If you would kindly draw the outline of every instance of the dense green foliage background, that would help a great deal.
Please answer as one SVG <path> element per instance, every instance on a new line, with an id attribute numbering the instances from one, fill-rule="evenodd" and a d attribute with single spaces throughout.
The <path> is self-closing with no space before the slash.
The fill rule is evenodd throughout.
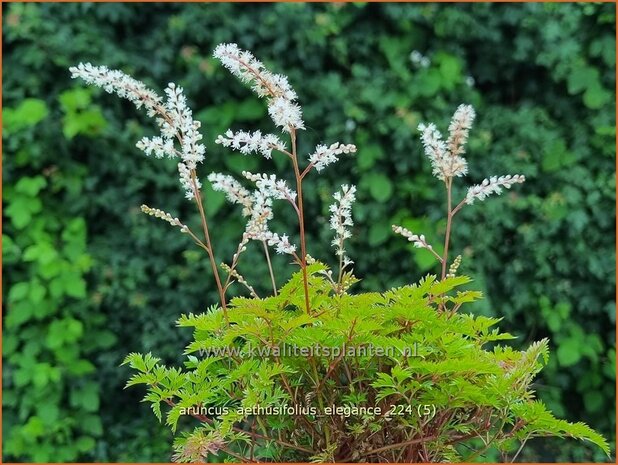
<path id="1" fill-rule="evenodd" d="M 127 353 L 152 351 L 169 363 L 178 362 L 190 334 L 173 326 L 180 313 L 201 311 L 217 300 L 206 259 L 186 237 L 138 212 L 142 202 L 195 220 L 192 206 L 182 198 L 172 162 L 147 159 L 133 145 L 142 135 L 154 133 L 153 124 L 127 103 L 69 78 L 68 67 L 84 60 L 119 68 L 161 90 L 169 80 L 183 85 L 204 128 L 209 152 L 204 172 L 275 171 L 271 161 L 231 154 L 212 142 L 227 127 L 270 130 L 264 105 L 210 57 L 215 44 L 229 40 L 251 50 L 276 72 L 286 73 L 300 97 L 308 127 L 300 140 L 300 150 L 309 154 L 317 142 L 355 142 L 360 152 L 308 181 L 309 252 L 316 257 L 333 260 L 327 221 L 330 195 L 342 181 L 358 184 L 355 235 L 349 250 L 362 281 L 358 289 L 379 290 L 414 280 L 434 269 L 428 258 L 389 233 L 392 222 L 402 224 L 436 242 L 443 230 L 444 192 L 431 173 L 415 129 L 419 121 L 435 121 L 443 131 L 458 103 L 473 103 L 479 115 L 469 143 L 470 183 L 491 174 L 522 173 L 529 179 L 522 187 L 463 211 L 457 218 L 453 248 L 463 253 L 462 272 L 471 275 L 487 298 L 473 310 L 481 314 L 503 316 L 502 329 L 518 335 L 517 347 L 548 335 L 553 357 L 535 389 L 558 417 L 585 421 L 615 442 L 615 256 L 614 252 L 615 184 L 615 4 L 93 4 L 3 4 L 3 309 L 4 313 L 3 376 L 4 459 L 16 461 L 169 461 L 171 438 L 140 399 L 140 389 L 122 390 L 129 369 L 117 367 Z M 239 211 L 208 191 L 206 207 L 212 218 L 219 258 L 229 260 L 243 226 Z M 573 441 L 536 441 L 526 449 L 520 460 L 604 461 L 601 453 Z M 250 255 L 242 270 L 261 289 L 267 289 L 262 261 Z M 409 57 L 415 49 L 430 59 L 429 67 L 418 66 Z M 282 212 L 275 230 L 294 232 Z M 280 283 L 292 271 L 279 256 Z"/>

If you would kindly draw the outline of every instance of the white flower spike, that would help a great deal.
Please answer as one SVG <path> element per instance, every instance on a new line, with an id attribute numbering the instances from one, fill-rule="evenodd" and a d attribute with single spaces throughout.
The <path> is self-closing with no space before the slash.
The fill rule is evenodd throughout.
<path id="1" fill-rule="evenodd" d="M 245 155 L 253 153 L 259 153 L 269 160 L 272 156 L 272 151 L 275 150 L 282 152 L 286 150 L 285 144 L 276 136 L 272 134 L 267 134 L 263 135 L 259 130 L 252 133 L 243 131 L 234 132 L 229 130 L 223 135 L 219 135 L 214 143 L 220 144 L 225 147 L 234 149 Z"/>
<path id="2" fill-rule="evenodd" d="M 329 208 L 331 213 L 330 222 L 330 228 L 335 232 L 335 236 L 331 244 L 336 248 L 336 254 L 340 257 L 344 257 L 345 252 L 344 245 L 345 240 L 353 236 L 349 228 L 354 225 L 351 214 L 351 207 L 355 200 L 356 187 L 354 185 L 350 186 L 343 184 L 340 191 L 336 192 L 333 196 L 335 202 Z M 345 262 L 351 262 L 348 258 Z"/>
<path id="3" fill-rule="evenodd" d="M 525 182 L 525 177 L 522 175 L 506 175 L 498 177 L 494 176 L 484 179 L 482 183 L 478 185 L 471 186 L 468 190 L 465 200 L 465 204 L 473 204 L 476 199 L 483 201 L 488 196 L 492 194 L 501 194 L 503 188 L 509 189 L 513 184 Z"/>
<path id="4" fill-rule="evenodd" d="M 351 144 L 340 144 L 338 141 L 328 146 L 321 144 L 316 146 L 315 152 L 309 156 L 309 161 L 315 168 L 319 172 L 327 166 L 337 161 L 339 155 L 344 154 L 355 153 L 357 149 L 355 145 Z"/>
<path id="5" fill-rule="evenodd" d="M 287 186 L 286 180 L 278 180 L 275 175 L 259 174 L 255 174 L 245 171 L 241 172 L 245 178 L 255 183 L 258 188 L 268 197 L 275 198 L 273 199 L 287 200 L 294 204 L 297 194 Z"/>
<path id="6" fill-rule="evenodd" d="M 149 117 L 157 117 L 156 121 L 161 131 L 160 136 L 142 138 L 136 145 L 138 149 L 144 151 L 148 156 L 153 155 L 157 158 L 162 158 L 166 156 L 172 158 L 179 157 L 181 161 L 178 166 L 180 182 L 184 189 L 186 198 L 190 200 L 195 197 L 194 190 L 201 187 L 200 182 L 192 171 L 196 170 L 197 164 L 203 162 L 205 154 L 205 146 L 201 143 L 200 122 L 193 119 L 192 111 L 187 105 L 187 101 L 182 88 L 170 82 L 165 90 L 166 99 L 164 103 L 162 98 L 141 82 L 118 70 L 111 70 L 104 66 L 95 66 L 89 63 L 81 63 L 76 67 L 70 68 L 72 78 L 80 78 L 89 84 L 93 84 L 130 101 L 138 108 L 145 107 Z M 195 183 L 191 180 L 195 176 Z M 179 143 L 179 149 L 175 146 Z"/>
<path id="7" fill-rule="evenodd" d="M 275 125 L 290 133 L 296 130 L 305 128 L 302 118 L 302 110 L 296 102 L 297 95 L 290 85 L 286 76 L 275 74 L 266 69 L 262 62 L 256 59 L 251 52 L 242 50 L 234 43 L 217 45 L 213 54 L 229 71 L 243 82 L 250 84 L 258 96 L 267 98 L 268 112 Z"/>
<path id="8" fill-rule="evenodd" d="M 231 176 L 220 173 L 210 173 L 207 179 L 212 183 L 213 190 L 223 192 L 226 194 L 226 198 L 233 204 L 239 204 L 243 206 L 243 216 L 247 216 L 251 215 L 253 200 L 249 191 L 245 188 L 235 179 Z"/>

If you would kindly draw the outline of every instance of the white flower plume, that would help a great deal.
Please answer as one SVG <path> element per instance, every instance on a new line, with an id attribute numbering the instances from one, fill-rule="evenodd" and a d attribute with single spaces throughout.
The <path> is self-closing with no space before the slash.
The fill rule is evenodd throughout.
<path id="1" fill-rule="evenodd" d="M 151 117 L 157 113 L 156 108 L 161 105 L 162 98 L 152 90 L 148 88 L 141 82 L 118 70 L 111 70 L 105 66 L 96 66 L 89 63 L 79 63 L 77 66 L 69 68 L 72 78 L 82 78 L 86 83 L 100 87 L 109 93 L 113 93 L 132 102 L 138 109 L 144 106 Z"/>
<path id="2" fill-rule="evenodd" d="M 214 143 L 220 144 L 225 147 L 229 147 L 245 155 L 252 153 L 259 153 L 269 160 L 271 158 L 273 150 L 283 151 L 287 150 L 285 144 L 276 136 L 272 134 L 262 134 L 259 130 L 252 133 L 251 132 L 239 131 L 235 133 L 231 130 L 227 130 L 225 135 L 219 135 Z"/>
<path id="3" fill-rule="evenodd" d="M 155 136 L 150 138 L 144 137 L 139 141 L 137 142 L 136 147 L 144 152 L 148 156 L 153 155 L 157 158 L 162 158 L 165 156 L 172 158 L 181 155 L 175 148 L 174 140 L 170 138 L 166 138 L 159 136 Z"/>
<path id="4" fill-rule="evenodd" d="M 235 43 L 222 43 L 217 46 L 214 51 L 213 56 L 221 61 L 221 62 L 229 71 L 243 82 L 253 85 L 253 90 L 261 97 L 269 96 L 272 97 L 282 97 L 288 100 L 294 100 L 298 97 L 295 92 L 288 83 L 287 77 L 278 74 L 274 74 L 267 70 L 261 61 L 255 58 L 251 52 L 242 50 Z"/>
<path id="5" fill-rule="evenodd" d="M 421 133 L 421 140 L 423 144 L 426 156 L 430 159 L 432 166 L 434 176 L 441 180 L 449 178 L 463 176 L 467 174 L 468 169 L 466 160 L 461 156 L 465 151 L 464 146 L 467 141 L 469 132 L 475 117 L 475 113 L 473 107 L 469 105 L 460 105 L 455 112 L 449 126 L 449 137 L 445 143 L 440 132 L 433 123 L 427 124 L 419 124 L 418 129 Z"/>
<path id="6" fill-rule="evenodd" d="M 245 188 L 235 179 L 231 176 L 220 173 L 210 173 L 207 179 L 212 183 L 213 190 L 223 192 L 226 194 L 226 198 L 233 204 L 239 204 L 243 206 L 243 216 L 247 216 L 251 215 L 253 200 L 249 191 Z"/>
<path id="7" fill-rule="evenodd" d="M 448 129 L 449 131 L 449 137 L 447 141 L 447 148 L 451 156 L 457 156 L 465 153 L 464 147 L 468 139 L 469 130 L 471 128 L 475 118 L 475 111 L 471 105 L 464 105 L 462 104 L 456 109 Z"/>
<path id="8" fill-rule="evenodd" d="M 287 235 L 281 235 L 271 232 L 268 228 L 268 221 L 273 218 L 272 205 L 272 197 L 266 194 L 262 188 L 253 193 L 251 200 L 252 204 L 250 214 L 250 218 L 247 224 L 243 238 L 243 244 L 250 240 L 255 240 L 264 242 L 270 246 L 275 247 L 277 253 L 284 254 L 295 254 L 296 246 L 290 243 Z"/>
<path id="9" fill-rule="evenodd" d="M 267 196 L 276 199 L 288 200 L 293 204 L 295 203 L 296 193 L 288 187 L 285 180 L 278 180 L 275 175 L 259 174 L 255 174 L 245 171 L 241 172 L 245 178 L 255 183 L 258 188 Z"/>
<path id="10" fill-rule="evenodd" d="M 408 239 L 408 241 L 412 242 L 415 247 L 420 248 L 424 248 L 432 251 L 433 247 L 427 243 L 424 235 L 418 235 L 414 234 L 409 230 L 403 227 L 395 225 L 392 225 L 392 228 L 395 233 L 399 234 Z"/>
<path id="11" fill-rule="evenodd" d="M 356 187 L 354 185 L 350 186 L 343 184 L 340 191 L 336 192 L 333 196 L 335 202 L 328 208 L 331 213 L 330 222 L 330 228 L 335 232 L 335 236 L 331 244 L 336 248 L 336 254 L 341 257 L 345 255 L 344 241 L 352 236 L 351 232 L 349 228 L 354 225 L 351 214 L 351 209 L 352 205 L 355 200 Z"/>
<path id="12" fill-rule="evenodd" d="M 201 189 L 202 186 L 200 181 L 195 176 L 195 183 L 192 174 L 192 170 L 189 169 L 185 163 L 181 162 L 178 165 L 178 169 L 180 182 L 185 191 L 185 197 L 189 200 L 195 199 L 195 191 Z"/>
<path id="13" fill-rule="evenodd" d="M 290 132 L 296 129 L 304 129 L 304 124 L 302 120 L 302 112 L 300 106 L 296 103 L 297 95 L 290 85 L 286 76 L 275 74 L 266 69 L 262 62 L 256 59 L 250 51 L 241 50 L 236 44 L 231 43 L 227 44 L 219 44 L 212 53 L 229 71 L 243 82 L 250 84 L 258 96 L 268 98 L 268 111 L 275 124 L 286 131 Z"/>
<path id="14" fill-rule="evenodd" d="M 471 186 L 468 190 L 465 200 L 465 204 L 472 204 L 476 199 L 483 201 L 488 195 L 495 194 L 499 195 L 502 191 L 502 188 L 510 189 L 513 184 L 525 182 L 525 177 L 522 175 L 506 175 L 498 177 L 494 176 L 484 179 L 482 183 L 477 185 Z"/>
<path id="15" fill-rule="evenodd" d="M 299 105 L 282 97 L 277 97 L 268 104 L 268 112 L 275 125 L 289 132 L 293 129 L 304 129 L 304 124 L 302 120 L 302 111 Z"/>
<path id="16" fill-rule="evenodd" d="M 327 166 L 337 161 L 339 155 L 351 153 L 355 153 L 357 149 L 355 145 L 351 144 L 340 144 L 338 141 L 328 146 L 321 144 L 317 145 L 314 153 L 309 156 L 309 161 L 316 169 L 319 172 Z"/>
<path id="17" fill-rule="evenodd" d="M 81 63 L 77 66 L 70 68 L 72 78 L 80 78 L 89 84 L 95 85 L 130 101 L 138 108 L 145 107 L 150 118 L 156 116 L 156 121 L 161 131 L 161 135 L 149 138 L 145 136 L 135 145 L 147 155 L 153 155 L 158 158 L 166 156 L 171 158 L 178 157 L 182 160 L 178 165 L 180 182 L 185 190 L 185 196 L 189 199 L 194 199 L 194 190 L 199 189 L 201 185 L 194 172 L 198 163 L 203 162 L 205 154 L 205 146 L 201 143 L 200 122 L 193 119 L 192 111 L 187 105 L 187 101 L 182 88 L 170 82 L 165 90 L 166 97 L 165 101 L 158 95 L 139 81 L 119 70 L 111 70 L 104 66 L 95 66 L 89 63 Z"/>
<path id="18" fill-rule="evenodd" d="M 290 243 L 287 235 L 279 235 L 276 233 L 270 232 L 266 232 L 261 240 L 265 240 L 269 246 L 275 247 L 276 252 L 280 254 L 295 254 L 296 246 Z"/>
<path id="19" fill-rule="evenodd" d="M 252 239 L 259 240 L 264 240 L 263 235 L 268 232 L 268 221 L 273 218 L 272 203 L 272 198 L 265 195 L 264 191 L 258 190 L 252 194 L 251 201 L 252 204 L 250 214 L 250 218 L 246 226 L 245 235 Z"/>

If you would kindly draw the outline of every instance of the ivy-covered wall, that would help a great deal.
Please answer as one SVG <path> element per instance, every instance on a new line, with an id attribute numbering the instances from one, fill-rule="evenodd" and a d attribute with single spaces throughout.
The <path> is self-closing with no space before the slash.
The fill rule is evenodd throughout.
<path id="1" fill-rule="evenodd" d="M 208 171 L 273 170 L 268 160 L 231 154 L 213 142 L 226 128 L 269 129 L 264 105 L 210 58 L 215 45 L 228 40 L 251 50 L 275 71 L 287 74 L 303 106 L 307 128 L 300 141 L 300 152 L 310 153 L 317 142 L 355 142 L 360 151 L 308 183 L 309 253 L 332 261 L 327 210 L 331 194 L 342 181 L 358 184 L 355 235 L 349 247 L 363 289 L 380 290 L 412 281 L 435 270 L 429 254 L 407 247 L 389 231 L 391 223 L 401 224 L 432 239 L 443 233 L 444 198 L 423 154 L 416 127 L 420 121 L 441 121 L 443 131 L 458 103 L 473 103 L 479 115 L 469 143 L 470 180 L 478 182 L 487 174 L 522 173 L 528 182 L 499 199 L 464 210 L 458 217 L 452 245 L 463 255 L 462 272 L 471 275 L 486 297 L 473 311 L 505 317 L 501 328 L 519 336 L 516 346 L 547 336 L 551 339 L 552 359 L 535 389 L 557 416 L 586 422 L 615 442 L 615 230 L 615 4 L 35 4 L 3 4 L 3 420 L 3 457 L 13 461 L 169 461 L 171 438 L 140 399 L 139 389 L 122 390 L 129 370 L 117 367 L 129 351 L 153 352 L 167 361 L 179 361 L 189 334 L 173 327 L 180 313 L 201 311 L 217 300 L 208 264 L 185 237 L 139 213 L 142 202 L 190 218 L 194 213 L 178 187 L 173 164 L 145 158 L 135 147 L 135 140 L 155 132 L 147 118 L 123 101 L 69 79 L 68 67 L 84 60 L 121 69 L 160 91 L 170 80 L 183 86 L 206 133 Z M 243 224 L 239 212 L 207 189 L 207 202 L 221 259 L 232 255 Z M 581 444 L 554 440 L 533 442 L 519 458 L 528 461 L 592 461 L 605 459 Z M 241 269 L 260 289 L 270 285 L 261 263 Z M 287 230 L 281 214 L 275 230 Z M 285 259 L 277 257 L 278 269 L 285 269 Z"/>

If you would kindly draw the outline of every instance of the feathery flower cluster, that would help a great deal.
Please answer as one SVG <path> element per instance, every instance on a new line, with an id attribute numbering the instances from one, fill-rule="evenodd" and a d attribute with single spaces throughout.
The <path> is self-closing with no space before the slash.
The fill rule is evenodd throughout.
<path id="1" fill-rule="evenodd" d="M 283 151 L 287 150 L 285 144 L 276 136 L 272 134 L 267 134 L 263 135 L 259 130 L 252 133 L 244 131 L 239 131 L 235 133 L 231 130 L 227 130 L 224 136 L 220 134 L 214 142 L 225 147 L 229 147 L 240 152 L 245 155 L 252 153 L 261 153 L 265 158 L 270 159 L 272 155 L 273 150 Z"/>
<path id="2" fill-rule="evenodd" d="M 118 70 L 111 70 L 104 66 L 94 66 L 89 63 L 81 63 L 76 67 L 70 68 L 72 78 L 82 78 L 86 82 L 100 87 L 110 93 L 114 93 L 134 103 L 137 108 L 145 107 L 150 117 L 157 116 L 156 121 L 161 130 L 161 135 L 150 138 L 144 137 L 135 145 L 147 155 L 153 155 L 158 158 L 165 156 L 172 157 L 180 157 L 181 161 L 178 165 L 181 184 L 185 190 L 186 197 L 190 200 L 194 198 L 195 186 L 198 190 L 201 186 L 196 177 L 193 183 L 191 172 L 196 169 L 197 163 L 204 161 L 205 147 L 201 142 L 203 136 L 199 133 L 200 122 L 193 119 L 192 111 L 187 105 L 186 98 L 181 87 L 177 86 L 173 83 L 169 83 L 165 91 L 167 99 L 164 103 L 161 97 L 137 80 Z M 175 148 L 175 139 L 180 142 L 180 151 Z"/>
<path id="3" fill-rule="evenodd" d="M 268 190 L 259 188 L 253 194 L 250 199 L 251 205 L 249 213 L 250 217 L 243 235 L 241 246 L 245 244 L 250 240 L 255 240 L 265 242 L 270 246 L 275 246 L 277 253 L 283 253 L 292 254 L 296 251 L 296 246 L 291 244 L 287 235 L 279 235 L 268 230 L 268 221 L 273 218 L 272 203 L 273 197 Z M 243 214 L 248 210 L 245 207 Z"/>
<path id="4" fill-rule="evenodd" d="M 449 137 L 447 140 L 447 147 L 451 156 L 456 156 L 465 153 L 464 146 L 468 139 L 469 132 L 475 118 L 475 112 L 472 106 L 461 104 L 456 110 L 449 125 Z"/>
<path id="5" fill-rule="evenodd" d="M 309 161 L 315 168 L 319 172 L 328 165 L 337 161 L 339 155 L 351 153 L 355 153 L 357 149 L 355 145 L 351 144 L 340 144 L 338 141 L 328 146 L 321 144 L 316 146 L 315 152 L 309 156 Z"/>
<path id="6" fill-rule="evenodd" d="M 477 199 L 483 201 L 488 196 L 494 193 L 498 195 L 502 192 L 502 188 L 510 189 L 511 186 L 516 183 L 523 183 L 526 178 L 522 175 L 506 175 L 498 177 L 494 176 L 484 179 L 482 183 L 478 185 L 471 186 L 468 190 L 465 200 L 466 204 L 472 204 Z"/>
<path id="7" fill-rule="evenodd" d="M 232 176 L 214 172 L 209 174 L 207 179 L 212 183 L 213 190 L 223 192 L 226 194 L 226 198 L 233 204 L 239 204 L 243 206 L 243 216 L 250 216 L 253 202 L 250 192 L 245 188 L 235 179 Z"/>
<path id="8" fill-rule="evenodd" d="M 100 87 L 109 93 L 115 93 L 119 96 L 132 102 L 138 109 L 143 106 L 147 109 L 148 116 L 153 117 L 157 112 L 157 108 L 161 103 L 161 97 L 157 95 L 154 91 L 148 88 L 141 82 L 118 70 L 111 70 L 105 66 L 95 66 L 90 63 L 79 63 L 78 66 L 69 68 L 72 78 L 81 78 L 87 83 Z"/>
<path id="9" fill-rule="evenodd" d="M 446 143 L 442 140 L 442 135 L 433 123 L 427 125 L 420 123 L 418 128 L 421 133 L 421 140 L 424 146 L 425 153 L 431 162 L 434 176 L 441 180 L 458 176 L 464 176 L 467 172 L 467 161 L 461 156 L 465 151 L 464 147 L 468 138 L 468 134 L 475 117 L 474 109 L 469 105 L 460 105 L 454 114 L 449 127 L 449 137 Z"/>
<path id="10" fill-rule="evenodd" d="M 174 226 L 180 227 L 181 232 L 188 232 L 188 228 L 177 218 L 168 213 L 156 208 L 152 208 L 146 205 L 141 205 L 141 211 L 149 215 L 163 220 Z"/>
<path id="11" fill-rule="evenodd" d="M 174 83 L 169 83 L 165 91 L 167 98 L 165 105 L 166 111 L 166 117 L 157 121 L 161 127 L 162 132 L 161 134 L 164 140 L 179 138 L 181 145 L 181 158 L 190 170 L 195 170 L 197 163 L 204 162 L 205 146 L 200 143 L 202 136 L 199 132 L 201 123 L 193 119 L 192 111 L 187 105 L 186 98 L 181 87 L 176 86 Z"/>
<path id="12" fill-rule="evenodd" d="M 248 234 L 254 239 L 261 235 L 263 233 L 268 231 L 268 227 L 267 222 L 273 218 L 272 203 L 272 198 L 266 195 L 264 191 L 257 189 L 253 194 L 251 198 L 252 204 L 249 220 L 246 227 L 246 233 Z"/>
<path id="13" fill-rule="evenodd" d="M 222 65 L 243 82 L 250 84 L 257 95 L 268 99 L 268 112 L 275 124 L 286 131 L 291 132 L 296 129 L 304 129 L 301 107 L 296 103 L 297 95 L 290 85 L 286 76 L 272 73 L 266 69 L 262 62 L 256 59 L 251 52 L 242 50 L 234 43 L 219 44 L 215 49 L 213 56 L 221 61 Z"/>
<path id="14" fill-rule="evenodd" d="M 331 213 L 330 222 L 330 228 L 335 232 L 335 236 L 331 244 L 336 248 L 336 254 L 343 258 L 345 253 L 344 245 L 344 241 L 352 236 L 351 232 L 348 228 L 354 225 L 351 214 L 351 209 L 352 205 L 355 200 L 356 187 L 354 185 L 350 186 L 343 184 L 340 191 L 336 192 L 333 196 L 335 202 L 328 208 Z M 346 256 L 346 262 L 351 262 Z"/>
<path id="15" fill-rule="evenodd" d="M 201 189 L 202 185 L 197 177 L 194 178 L 191 171 L 184 162 L 178 162 L 178 169 L 180 182 L 185 191 L 185 196 L 188 200 L 192 200 L 195 196 L 195 190 Z"/>
<path id="16" fill-rule="evenodd" d="M 276 199 L 287 200 L 294 204 L 297 194 L 287 186 L 286 180 L 278 180 L 275 175 L 259 174 L 255 174 L 245 171 L 241 172 L 245 178 L 255 183 L 259 190 L 263 192 L 265 196 Z"/>
<path id="17" fill-rule="evenodd" d="M 269 231 L 264 233 L 261 239 L 266 241 L 269 246 L 275 247 L 276 252 L 280 254 L 295 254 L 296 246 L 290 243 L 288 235 L 279 235 L 275 233 Z"/>
<path id="18" fill-rule="evenodd" d="M 429 250 L 433 250 L 433 247 L 427 243 L 424 235 L 418 235 L 414 234 L 409 230 L 400 226 L 392 225 L 392 228 L 395 233 L 399 234 L 408 239 L 408 241 L 412 242 L 415 247 L 420 248 L 424 248 Z"/>
<path id="19" fill-rule="evenodd" d="M 302 119 L 302 112 L 300 106 L 282 97 L 277 97 L 268 103 L 268 112 L 275 125 L 290 133 L 295 129 L 305 129 Z"/>
<path id="20" fill-rule="evenodd" d="M 173 158 L 181 154 L 176 150 L 173 139 L 169 138 L 164 138 L 160 136 L 155 136 L 150 138 L 144 137 L 139 141 L 137 142 L 136 147 L 144 152 L 148 156 L 153 155 L 157 158 L 163 158 L 165 155 L 169 158 Z"/>

